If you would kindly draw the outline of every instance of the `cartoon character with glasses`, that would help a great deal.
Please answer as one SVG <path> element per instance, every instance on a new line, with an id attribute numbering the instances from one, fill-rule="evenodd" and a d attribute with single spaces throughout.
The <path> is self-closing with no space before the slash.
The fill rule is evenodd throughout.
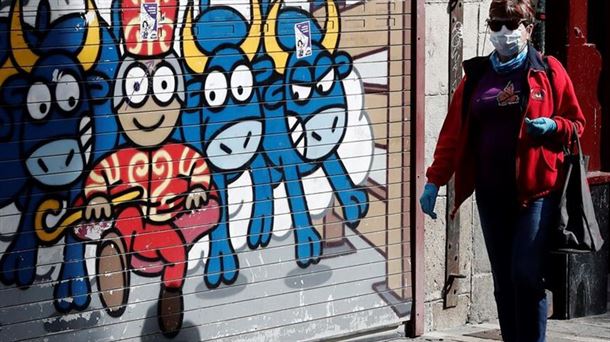
<path id="1" fill-rule="evenodd" d="M 84 215 L 86 220 L 114 220 L 113 227 L 103 232 L 97 252 L 98 285 L 102 302 L 110 316 L 121 316 L 127 305 L 131 270 L 141 275 L 150 277 L 161 275 L 162 281 L 159 295 L 158 314 L 160 330 L 168 336 L 175 336 L 181 328 L 183 316 L 182 290 L 187 269 L 188 251 L 195 242 L 217 225 L 219 218 L 218 196 L 206 161 L 196 149 L 172 137 L 185 103 L 184 74 L 177 55 L 171 48 L 171 35 L 167 34 L 168 26 L 173 30 L 173 25 L 160 25 L 160 30 L 165 30 L 164 40 L 142 43 L 140 35 L 131 36 L 129 23 L 124 29 L 127 56 L 121 62 L 114 87 L 113 107 L 126 142 L 103 158 L 94 166 L 85 183 L 85 196 L 87 204 Z M 176 8 L 166 7 L 165 18 L 176 18 Z M 124 16 L 123 21 L 132 22 Z"/>

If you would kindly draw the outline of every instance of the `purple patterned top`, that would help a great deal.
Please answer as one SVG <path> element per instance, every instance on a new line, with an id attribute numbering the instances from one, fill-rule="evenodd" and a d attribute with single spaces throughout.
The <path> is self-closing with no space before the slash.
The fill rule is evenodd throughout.
<path id="1" fill-rule="evenodd" d="M 470 103 L 470 111 L 472 119 L 474 151 L 477 163 L 476 172 L 476 183 L 477 191 L 512 191 L 516 188 L 515 162 L 517 138 L 521 122 L 521 109 L 520 104 L 525 93 L 526 72 L 525 68 L 503 75 L 498 74 L 490 68 L 477 84 Z"/>

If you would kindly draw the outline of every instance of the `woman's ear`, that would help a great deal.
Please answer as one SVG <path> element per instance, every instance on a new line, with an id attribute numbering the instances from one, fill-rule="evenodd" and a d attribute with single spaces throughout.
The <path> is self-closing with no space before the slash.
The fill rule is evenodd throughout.
<path id="1" fill-rule="evenodd" d="M 526 28 L 526 30 L 529 36 L 530 39 L 533 33 L 534 25 L 533 23 L 531 24 L 529 24 Z"/>

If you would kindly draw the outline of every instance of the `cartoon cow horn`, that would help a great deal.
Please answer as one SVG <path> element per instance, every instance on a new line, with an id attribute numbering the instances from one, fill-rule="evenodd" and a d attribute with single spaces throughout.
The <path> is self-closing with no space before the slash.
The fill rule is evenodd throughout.
<path id="1" fill-rule="evenodd" d="M 288 53 L 283 50 L 279 45 L 276 39 L 276 30 L 278 13 L 280 8 L 283 1 L 281 0 L 276 0 L 273 4 L 271 9 L 267 18 L 267 24 L 269 29 L 265 31 L 264 36 L 264 44 L 266 49 L 267 54 L 273 59 L 277 73 L 283 74 L 287 61 L 288 57 Z"/>
<path id="2" fill-rule="evenodd" d="M 196 40 L 192 32 L 193 10 L 193 6 L 192 1 L 189 0 L 182 30 L 182 48 L 183 57 L 190 69 L 199 74 L 202 74 L 207 63 L 208 56 L 197 47 Z"/>
<path id="3" fill-rule="evenodd" d="M 77 57 L 86 72 L 88 71 L 98 59 L 98 55 L 100 51 L 101 33 L 97 12 L 95 5 L 91 0 L 87 0 L 87 5 L 85 19 L 88 21 L 84 44 Z"/>
<path id="4" fill-rule="evenodd" d="M 321 44 L 324 47 L 330 52 L 333 53 L 337 47 L 340 28 L 340 22 L 339 17 L 336 6 L 334 1 L 330 0 L 326 2 L 326 17 L 325 34 Z"/>
<path id="5" fill-rule="evenodd" d="M 248 35 L 243 43 L 242 42 L 241 48 L 245 53 L 250 61 L 253 59 L 259 47 L 261 38 L 261 9 L 259 0 L 251 0 L 251 19 L 252 21 Z"/>
<path id="6" fill-rule="evenodd" d="M 29 73 L 40 57 L 32 51 L 25 40 L 24 34 L 21 21 L 21 7 L 20 0 L 16 0 L 13 6 L 10 22 L 10 29 L 11 27 L 10 38 L 11 52 L 17 67 Z"/>

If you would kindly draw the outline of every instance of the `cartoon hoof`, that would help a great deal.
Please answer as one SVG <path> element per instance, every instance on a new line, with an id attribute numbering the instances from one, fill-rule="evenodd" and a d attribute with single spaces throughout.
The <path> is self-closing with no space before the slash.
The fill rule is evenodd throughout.
<path id="1" fill-rule="evenodd" d="M 56 309 L 60 312 L 68 312 L 74 309 L 80 311 L 85 310 L 88 306 L 90 302 L 90 298 L 89 293 L 91 293 L 88 278 L 83 277 L 79 279 L 62 280 L 55 288 L 55 297 L 54 304 Z"/>
<path id="2" fill-rule="evenodd" d="M 176 336 L 180 331 L 183 320 L 183 312 L 184 306 L 181 288 L 173 289 L 175 288 L 167 288 L 162 285 L 159 297 L 158 308 L 158 320 L 159 327 L 164 336 L 171 338 Z"/>
<path id="3" fill-rule="evenodd" d="M 15 284 L 21 287 L 29 286 L 34 282 L 35 276 L 35 266 L 36 254 L 33 250 L 27 251 L 15 251 L 5 252 L 0 262 L 0 281 L 6 285 L 11 285 Z"/>
<path id="4" fill-rule="evenodd" d="M 97 282 L 100 293 L 100 298 L 108 314 L 113 317 L 118 317 L 122 315 L 126 308 L 129 291 L 129 274 L 127 268 L 127 260 L 122 240 L 118 234 L 112 232 L 107 234 L 103 241 L 102 246 L 98 249 L 97 264 Z"/>
<path id="5" fill-rule="evenodd" d="M 229 245 L 228 245 L 221 249 L 217 246 L 213 246 L 207 261 L 204 280 L 209 288 L 215 288 L 219 286 L 221 282 L 222 282 L 228 285 L 234 283 L 237 278 L 238 272 L 238 260 L 235 253 Z"/>
<path id="6" fill-rule="evenodd" d="M 353 229 L 359 225 L 361 219 L 365 216 L 368 211 L 368 196 L 365 191 L 360 190 L 354 192 L 350 194 L 348 199 L 344 205 L 344 216 L 346 221 L 346 225 Z"/>
<path id="7" fill-rule="evenodd" d="M 300 236 L 298 240 L 296 248 L 297 261 L 298 267 L 305 268 L 312 264 L 316 264 L 319 262 L 322 251 L 322 248 L 320 240 L 320 236 L 314 228 L 305 229 L 301 228 Z"/>

